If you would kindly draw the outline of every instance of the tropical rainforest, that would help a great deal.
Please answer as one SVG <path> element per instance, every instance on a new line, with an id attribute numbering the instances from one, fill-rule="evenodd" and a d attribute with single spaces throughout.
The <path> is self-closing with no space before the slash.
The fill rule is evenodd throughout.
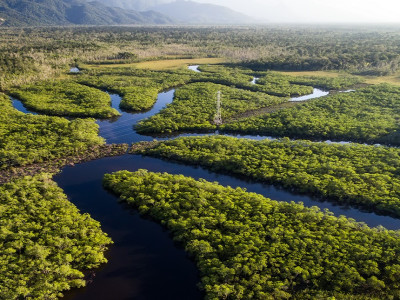
<path id="1" fill-rule="evenodd" d="M 154 104 L 157 98 L 158 93 L 164 90 L 177 86 L 182 85 L 190 80 L 190 75 L 185 72 L 158 72 L 126 67 L 124 68 L 99 68 L 83 71 L 81 75 L 77 76 L 76 80 L 83 84 L 110 91 L 117 93 L 122 96 L 120 107 L 128 111 L 141 111 L 150 109 Z"/>
<path id="2" fill-rule="evenodd" d="M 28 164 L 46 161 L 70 155 L 77 155 L 83 153 L 92 146 L 102 145 L 105 141 L 97 135 L 98 126 L 92 119 L 82 119 L 68 120 L 64 118 L 29 114 L 25 114 L 14 109 L 10 100 L 7 96 L 0 94 L 0 170 Z"/>
<path id="3" fill-rule="evenodd" d="M 109 118 L 119 115 L 118 111 L 110 107 L 111 100 L 109 95 L 99 90 L 77 84 L 78 83 L 64 81 L 52 82 L 44 82 L 38 84 L 20 87 L 18 90 L 12 92 L 11 94 L 24 102 L 25 106 L 36 111 L 50 115 L 78 117 L 86 117 Z"/>
<path id="4" fill-rule="evenodd" d="M 174 102 L 158 114 L 139 123 L 136 128 L 139 133 L 152 133 L 156 132 L 163 133 L 170 133 L 174 131 L 183 130 L 199 131 L 216 129 L 217 127 L 214 123 L 214 117 L 216 113 L 216 100 L 218 90 L 222 93 L 223 108 L 221 112 L 223 119 L 232 117 L 238 114 L 251 110 L 273 106 L 286 101 L 286 99 L 272 96 L 258 92 L 254 92 L 243 90 L 238 90 L 234 88 L 212 83 L 193 83 L 178 89 L 175 93 Z"/>
<path id="5" fill-rule="evenodd" d="M 111 243 L 111 239 L 100 230 L 100 224 L 86 214 L 81 214 L 75 206 L 69 202 L 65 194 L 51 179 L 51 174 L 41 174 L 34 177 L 26 177 L 0 186 L 0 299 L 55 299 L 62 296 L 62 291 L 77 287 L 83 287 L 85 283 L 83 271 L 96 267 L 107 261 L 104 255 L 107 245 Z"/>
<path id="6" fill-rule="evenodd" d="M 278 136 L 286 136 L 296 138 L 307 138 L 323 140 L 328 139 L 336 140 L 355 141 L 365 143 L 378 143 L 396 145 L 400 145 L 400 121 L 398 117 L 400 110 L 400 88 L 385 84 L 365 88 L 349 93 L 339 93 L 325 98 L 321 98 L 292 108 L 241 120 L 237 122 L 224 124 L 220 129 L 227 131 Z"/>
<path id="7" fill-rule="evenodd" d="M 320 143 L 308 141 L 291 141 L 287 139 L 273 141 L 269 140 L 257 141 L 220 136 L 211 136 L 207 137 L 186 137 L 159 143 L 139 152 L 140 153 L 207 167 L 214 171 L 233 173 L 269 183 L 279 184 L 287 188 L 294 188 L 301 192 L 305 192 L 350 205 L 357 205 L 400 216 L 400 179 L 399 175 L 400 161 L 400 150 L 396 148 L 369 146 L 357 144 L 346 144 L 348 145 Z"/>
<path id="8" fill-rule="evenodd" d="M 184 176 L 138 171 L 122 171 L 104 176 L 104 186 L 129 205 L 117 204 L 119 213 L 106 209 L 110 196 L 100 183 L 104 174 L 148 163 L 148 169 L 165 166 L 159 158 L 169 161 L 169 167 L 179 173 L 183 164 L 203 167 L 214 173 L 277 186 L 284 191 L 313 196 L 316 206 L 323 200 L 343 206 L 352 206 L 357 213 L 375 212 L 396 223 L 400 216 L 400 79 L 400 31 L 394 25 L 374 28 L 268 26 L 216 27 L 57 27 L 1 28 L 0 40 L 0 299 L 58 299 L 68 290 L 88 285 L 91 274 L 111 271 L 98 266 L 104 263 L 114 264 L 117 257 L 135 271 L 116 269 L 113 278 L 123 278 L 118 292 L 138 290 L 152 271 L 142 272 L 135 262 L 145 265 L 145 259 L 135 256 L 139 248 L 123 243 L 128 231 L 140 232 L 155 245 L 159 242 L 139 226 L 125 228 L 117 213 L 136 218 L 129 207 L 141 213 L 147 222 L 157 222 L 169 230 L 177 245 L 188 253 L 200 273 L 200 288 L 205 299 L 400 299 L 399 232 L 369 227 L 352 219 L 298 203 L 278 202 L 259 195 Z M 115 126 L 114 136 L 125 136 L 132 144 L 107 144 L 104 132 Z M 164 107 L 157 103 L 159 93 L 174 89 L 174 94 Z M 95 289 L 103 295 L 111 288 L 100 280 Z M 309 98 L 316 88 L 323 89 L 323 97 Z M 77 170 L 65 181 L 58 181 L 67 170 Z M 92 214 L 101 224 L 86 212 L 103 208 L 102 214 Z M 203 136 L 172 138 L 189 132 Z M 119 228 L 121 234 L 109 231 L 112 224 Z M 260 135 L 254 140 L 239 137 L 245 135 Z M 26 114 L 18 110 L 18 103 L 24 104 Z M 91 171 L 99 175 L 97 181 L 91 180 Z M 275 136 L 275 140 L 259 140 L 266 136 Z M 161 133 L 163 141 L 151 140 Z M 100 171 L 105 164 L 111 165 L 107 171 Z M 298 96 L 306 96 L 303 101 L 293 100 Z M 155 158 L 127 154 L 128 147 L 132 153 Z M 189 65 L 200 65 L 193 70 L 188 70 Z M 83 290 L 93 297 L 90 288 Z"/>
<path id="9" fill-rule="evenodd" d="M 371 229 L 361 223 L 341 217 L 337 218 L 316 208 L 307 208 L 300 204 L 273 201 L 253 193 L 248 193 L 239 187 L 235 189 L 202 180 L 198 181 L 181 175 L 171 175 L 140 170 L 134 173 L 123 171 L 105 175 L 104 185 L 143 214 L 152 218 L 161 223 L 170 230 L 175 240 L 182 244 L 187 252 L 195 259 L 201 274 L 201 287 L 205 292 L 205 299 L 322 299 L 334 296 L 338 299 L 394 299 L 399 297 L 398 277 L 400 273 L 400 263 L 398 254 L 400 243 L 398 232 L 382 229 Z"/>

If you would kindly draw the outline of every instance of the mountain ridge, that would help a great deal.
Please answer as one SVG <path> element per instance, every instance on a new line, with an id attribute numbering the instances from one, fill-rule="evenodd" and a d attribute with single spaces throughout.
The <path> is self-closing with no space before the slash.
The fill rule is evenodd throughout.
<path id="1" fill-rule="evenodd" d="M 117 25 L 150 24 L 169 24 L 174 23 L 172 19 L 160 13 L 152 11 L 141 12 L 114 7 L 105 6 L 104 4 L 97 1 L 65 0 L 4 0 L 0 2 L 0 26 L 40 26 L 63 25 Z"/>
<path id="2" fill-rule="evenodd" d="M 166 3 L 172 2 L 175 0 L 96 0 L 107 6 L 114 7 L 120 7 L 120 8 L 133 10 L 142 11 L 151 10 L 152 7 Z M 89 1 L 91 0 L 86 0 Z"/>

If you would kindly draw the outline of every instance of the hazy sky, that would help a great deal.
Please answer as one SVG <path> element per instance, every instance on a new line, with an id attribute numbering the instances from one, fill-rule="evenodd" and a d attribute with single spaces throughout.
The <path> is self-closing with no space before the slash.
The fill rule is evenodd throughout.
<path id="1" fill-rule="evenodd" d="M 395 22 L 400 23 L 400 0 L 193 0 L 197 2 L 210 3 L 226 6 L 259 19 L 268 20 L 274 22 L 370 22 Z"/>

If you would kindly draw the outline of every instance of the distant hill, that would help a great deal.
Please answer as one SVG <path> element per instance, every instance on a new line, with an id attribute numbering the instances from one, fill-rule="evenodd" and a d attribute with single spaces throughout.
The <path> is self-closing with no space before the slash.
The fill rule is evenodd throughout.
<path id="1" fill-rule="evenodd" d="M 0 26 L 23 26 L 66 25 L 106 25 L 129 24 L 168 24 L 174 21 L 158 12 L 151 11 L 141 12 L 119 8 L 109 7 L 99 2 L 91 2 L 76 0 L 0 0 Z"/>
<path id="2" fill-rule="evenodd" d="M 170 17 L 179 23 L 190 24 L 239 24 L 252 23 L 256 22 L 252 18 L 223 6 L 199 3 L 191 1 L 180 1 L 158 5 L 150 9 L 152 9 Z"/>
<path id="3" fill-rule="evenodd" d="M 166 3 L 172 2 L 175 0 L 96 0 L 106 5 L 112 7 L 118 7 L 126 9 L 130 9 L 134 10 L 143 11 L 148 10 L 155 6 Z"/>

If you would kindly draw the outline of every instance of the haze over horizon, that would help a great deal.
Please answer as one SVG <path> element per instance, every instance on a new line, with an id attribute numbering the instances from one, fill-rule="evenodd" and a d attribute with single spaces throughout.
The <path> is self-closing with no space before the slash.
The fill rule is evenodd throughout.
<path id="1" fill-rule="evenodd" d="M 318 23 L 400 23 L 400 1 L 396 0 L 381 0 L 378 4 L 376 0 L 300 0 L 249 0 L 245 1 L 239 0 L 193 0 L 197 2 L 215 4 L 225 6 L 252 17 L 256 18 L 260 21 L 278 22 L 309 23 L 317 22 Z"/>

